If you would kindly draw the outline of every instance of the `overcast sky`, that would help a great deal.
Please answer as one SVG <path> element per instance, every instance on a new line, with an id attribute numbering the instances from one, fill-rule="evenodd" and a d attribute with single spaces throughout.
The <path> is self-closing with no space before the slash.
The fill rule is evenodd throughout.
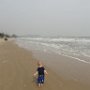
<path id="1" fill-rule="evenodd" d="M 12 33 L 24 35 L 25 34 L 32 34 L 48 36 L 47 35 L 53 36 L 57 35 L 68 36 L 90 36 L 90 0 L 0 0 L 0 31 L 12 34 Z"/>

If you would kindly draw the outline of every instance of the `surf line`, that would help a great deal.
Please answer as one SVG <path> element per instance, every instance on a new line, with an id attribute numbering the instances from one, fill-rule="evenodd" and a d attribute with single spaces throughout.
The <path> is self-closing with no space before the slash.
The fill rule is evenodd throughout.
<path id="1" fill-rule="evenodd" d="M 84 63 L 90 64 L 90 62 L 88 62 L 84 60 L 71 56 L 70 56 L 63 54 L 59 53 L 59 55 L 62 55 L 67 57 L 72 58 Z"/>

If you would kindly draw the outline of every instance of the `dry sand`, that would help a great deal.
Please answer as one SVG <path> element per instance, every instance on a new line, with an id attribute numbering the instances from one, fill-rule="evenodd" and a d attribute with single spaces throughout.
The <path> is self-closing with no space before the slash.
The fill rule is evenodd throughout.
<path id="1" fill-rule="evenodd" d="M 37 61 L 33 56 L 31 52 L 19 47 L 11 42 L 9 41 L 5 42 L 4 41 L 3 45 L 0 45 L 0 90 L 40 90 L 38 89 L 43 90 L 90 90 L 90 87 L 87 85 L 83 85 L 82 83 L 76 82 L 72 80 L 65 80 L 64 77 L 58 76 L 54 71 L 49 68 L 46 67 L 47 70 L 49 74 L 46 77 L 45 85 L 42 87 L 41 88 L 37 87 L 37 86 L 34 81 L 33 74 L 34 73 L 36 69 L 36 65 Z"/>
<path id="2" fill-rule="evenodd" d="M 0 38 L 0 45 L 2 45 L 4 41 L 5 40 Z"/>

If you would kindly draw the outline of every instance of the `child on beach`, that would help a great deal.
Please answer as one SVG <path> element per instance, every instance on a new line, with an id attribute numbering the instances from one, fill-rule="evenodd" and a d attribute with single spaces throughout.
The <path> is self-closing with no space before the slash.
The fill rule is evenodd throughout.
<path id="1" fill-rule="evenodd" d="M 37 64 L 38 66 L 37 70 L 34 74 L 34 78 L 37 74 L 38 75 L 37 82 L 38 86 L 41 87 L 44 83 L 45 74 L 48 74 L 44 67 L 40 61 L 39 60 Z"/>

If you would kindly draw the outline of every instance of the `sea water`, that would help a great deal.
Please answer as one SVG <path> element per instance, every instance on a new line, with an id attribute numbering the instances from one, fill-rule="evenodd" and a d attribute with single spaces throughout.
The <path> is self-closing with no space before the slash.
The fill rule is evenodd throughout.
<path id="1" fill-rule="evenodd" d="M 50 53 L 52 52 L 58 54 L 58 55 L 62 55 L 68 57 L 73 58 L 84 63 L 86 63 L 90 64 L 90 38 L 88 37 L 20 37 L 16 39 L 16 43 L 20 46 L 25 48 L 29 50 L 37 50 L 38 52 L 40 51 Z"/>

